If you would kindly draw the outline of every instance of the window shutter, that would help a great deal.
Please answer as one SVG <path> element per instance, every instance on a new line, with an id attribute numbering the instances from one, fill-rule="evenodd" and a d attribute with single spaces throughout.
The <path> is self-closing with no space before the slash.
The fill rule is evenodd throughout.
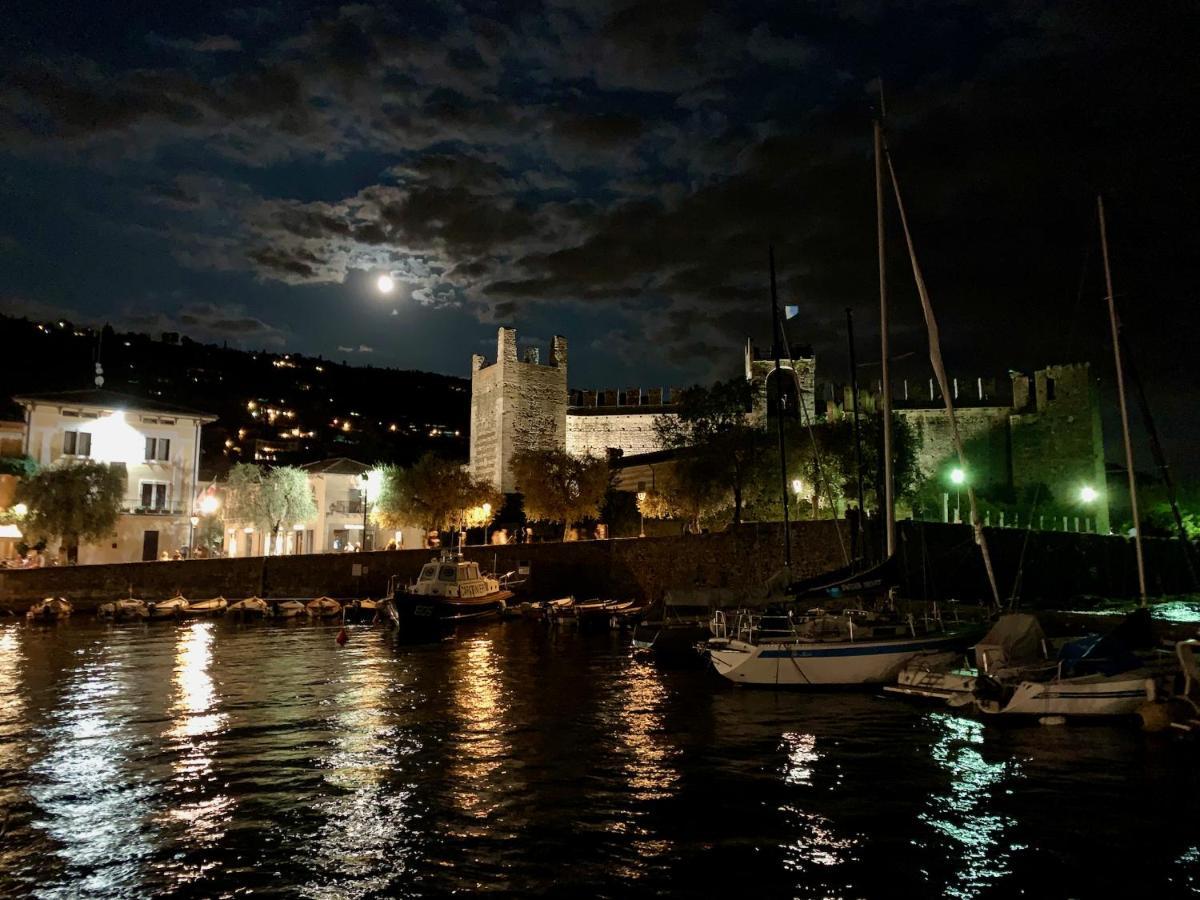
<path id="1" fill-rule="evenodd" d="M 170 457 L 170 439 L 160 438 L 158 441 L 158 459 L 161 461 L 169 461 Z"/>
<path id="2" fill-rule="evenodd" d="M 74 455 L 76 451 L 77 436 L 77 432 L 73 431 L 66 431 L 64 434 L 63 455 Z"/>
<path id="3" fill-rule="evenodd" d="M 78 455 L 87 457 L 90 456 L 91 444 L 91 434 L 86 432 L 80 432 L 78 440 Z"/>
<path id="4" fill-rule="evenodd" d="M 155 450 L 156 440 L 152 437 L 145 437 L 145 445 L 144 460 L 153 460 L 155 457 Z"/>

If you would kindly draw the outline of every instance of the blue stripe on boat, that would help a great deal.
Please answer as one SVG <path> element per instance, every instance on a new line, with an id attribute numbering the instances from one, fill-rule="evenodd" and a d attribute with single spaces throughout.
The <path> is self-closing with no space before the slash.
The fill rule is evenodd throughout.
<path id="1" fill-rule="evenodd" d="M 762 659 L 779 658 L 814 658 L 880 655 L 917 652 L 942 646 L 963 643 L 965 636 L 896 644 L 882 644 L 820 648 L 794 648 L 775 650 L 763 650 L 757 656 Z"/>

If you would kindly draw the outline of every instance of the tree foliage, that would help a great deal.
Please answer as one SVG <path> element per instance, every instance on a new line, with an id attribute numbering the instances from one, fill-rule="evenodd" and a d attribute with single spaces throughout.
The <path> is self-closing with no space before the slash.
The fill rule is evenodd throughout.
<path id="1" fill-rule="evenodd" d="M 24 529 L 26 536 L 35 535 L 44 539 L 60 538 L 72 559 L 79 544 L 107 537 L 114 532 L 126 488 L 126 477 L 120 469 L 90 460 L 49 467 L 22 481 L 17 488 L 17 500 L 26 504 L 28 508 Z"/>
<path id="2" fill-rule="evenodd" d="M 673 414 L 658 417 L 654 423 L 657 436 L 663 448 L 684 451 L 674 466 L 673 496 L 690 510 L 711 508 L 719 494 L 727 495 L 732 508 L 732 520 L 736 524 L 741 522 L 747 485 L 752 471 L 770 443 L 765 431 L 748 420 L 747 415 L 752 407 L 752 387 L 743 377 L 715 383 L 709 388 L 695 386 L 683 392 Z"/>
<path id="3" fill-rule="evenodd" d="M 597 517 L 610 483 L 610 474 L 606 460 L 588 457 L 574 457 L 561 450 L 523 450 L 513 456 L 511 465 L 518 489 L 523 496 L 526 514 L 532 520 L 564 523 L 564 538 L 568 530 L 580 520 Z"/>
<path id="4" fill-rule="evenodd" d="M 373 502 L 372 519 L 385 528 L 396 529 L 408 525 L 418 525 L 426 532 L 465 525 L 484 526 L 498 513 L 503 503 L 503 495 L 489 482 L 473 479 L 460 463 L 442 459 L 428 453 L 410 467 L 387 466 L 383 468 L 378 499 Z M 490 506 L 491 514 L 483 513 L 484 504 Z"/>
<path id="5" fill-rule="evenodd" d="M 39 467 L 35 460 L 27 456 L 20 456 L 16 457 L 0 457 L 0 475 L 9 475 L 21 478 L 32 478 L 38 471 Z"/>
<path id="6" fill-rule="evenodd" d="M 250 522 L 271 534 L 273 540 L 277 539 L 282 526 L 313 519 L 317 511 L 312 491 L 305 472 L 297 467 L 283 466 L 267 469 L 252 463 L 241 463 L 232 467 L 227 481 L 226 516 L 229 520 Z"/>

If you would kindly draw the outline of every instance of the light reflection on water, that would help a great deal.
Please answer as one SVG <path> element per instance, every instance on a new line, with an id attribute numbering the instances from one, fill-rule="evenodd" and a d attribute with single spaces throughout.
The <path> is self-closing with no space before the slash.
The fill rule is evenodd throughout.
<path id="1" fill-rule="evenodd" d="M 948 839 L 956 869 L 953 881 L 944 887 L 945 894 L 959 898 L 974 898 L 1009 872 L 1009 859 L 1022 847 L 1006 839 L 1005 832 L 1014 823 L 994 808 L 1002 786 L 1012 788 L 1020 779 L 1020 765 L 1014 760 L 990 763 L 983 757 L 984 727 L 981 722 L 937 711 L 928 716 L 938 735 L 932 750 L 932 759 L 949 774 L 949 791 L 930 795 L 930 809 L 918 818 Z"/>
<path id="2" fill-rule="evenodd" d="M 753 889 L 757 896 L 1096 896 L 1133 882 L 1137 895 L 1168 896 L 1196 886 L 1200 868 L 1191 813 L 1200 795 L 1193 746 L 1107 728 L 989 730 L 975 722 L 862 694 L 780 694 L 729 689 L 703 671 L 667 672 L 629 657 L 626 645 L 608 635 L 559 635 L 522 622 L 473 629 L 444 644 L 400 649 L 380 630 L 355 629 L 342 649 L 328 626 L 254 627 L 212 622 L 105 628 L 76 622 L 54 631 L 0 624 L 0 798 L 12 822 L 0 822 L 0 897 L 218 897 L 244 893 L 331 898 L 434 896 L 490 890 L 514 896 L 714 896 Z M 1068 868 L 1074 881 L 1062 890 L 1047 887 Z"/>
<path id="3" fill-rule="evenodd" d="M 39 739 L 44 749 L 31 765 L 32 778 L 28 793 L 37 808 L 32 824 L 50 839 L 54 853 L 62 863 L 34 890 L 37 897 L 105 896 L 140 883 L 146 862 L 153 850 L 153 811 L 159 789 L 143 780 L 132 760 L 137 739 L 130 722 L 138 715 L 134 681 L 136 664 L 125 658 L 123 641 L 113 643 L 97 640 L 76 651 L 77 668 L 60 673 L 62 700 Z"/>

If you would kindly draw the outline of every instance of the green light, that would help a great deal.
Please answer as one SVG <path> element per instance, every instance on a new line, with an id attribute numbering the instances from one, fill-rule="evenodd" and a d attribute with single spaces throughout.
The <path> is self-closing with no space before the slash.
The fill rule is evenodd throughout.
<path id="1" fill-rule="evenodd" d="M 950 474 L 950 479 L 954 484 L 959 485 L 963 484 L 965 482 L 966 478 L 965 472 L 960 468 L 954 468 Z"/>
<path id="2" fill-rule="evenodd" d="M 1084 485 L 1080 491 L 1080 500 L 1084 503 L 1092 503 L 1099 497 L 1098 492 L 1090 486 Z"/>

